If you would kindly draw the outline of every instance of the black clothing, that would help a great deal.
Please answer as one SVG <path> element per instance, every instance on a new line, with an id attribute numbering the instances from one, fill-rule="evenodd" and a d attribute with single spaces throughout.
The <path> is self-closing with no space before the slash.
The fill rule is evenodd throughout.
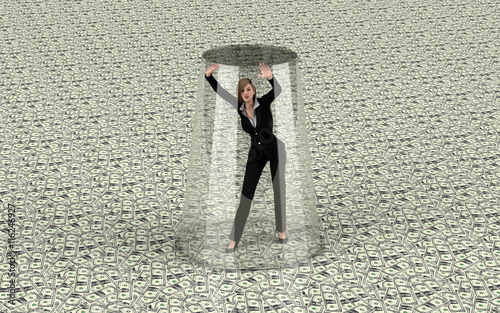
<path id="1" fill-rule="evenodd" d="M 271 158 L 264 154 L 260 160 L 256 161 L 247 162 L 240 203 L 235 216 L 235 221 L 231 233 L 228 238 L 237 242 L 239 242 L 249 214 L 251 202 L 253 198 L 255 190 L 263 169 L 267 162 L 270 161 L 271 173 L 273 187 L 275 210 L 275 214 L 276 230 L 284 233 L 286 224 L 286 207 L 285 180 L 284 176 L 285 170 L 286 155 L 283 150 L 280 156 Z"/>

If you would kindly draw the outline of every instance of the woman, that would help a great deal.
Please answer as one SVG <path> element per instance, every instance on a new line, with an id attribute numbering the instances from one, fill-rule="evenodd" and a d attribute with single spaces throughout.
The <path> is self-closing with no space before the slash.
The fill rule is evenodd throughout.
<path id="1" fill-rule="evenodd" d="M 259 178 L 266 163 L 270 161 L 271 172 L 274 194 L 276 227 L 279 234 L 279 241 L 284 244 L 289 239 L 285 233 L 286 218 L 285 183 L 284 177 L 286 154 L 283 142 L 272 133 L 273 123 L 270 104 L 282 91 L 281 87 L 271 72 L 267 64 L 259 63 L 259 68 L 262 74 L 256 75 L 267 78 L 273 89 L 262 97 L 257 99 L 255 85 L 247 78 L 239 79 L 237 90 L 237 98 L 227 92 L 220 85 L 211 74 L 221 65 L 215 62 L 205 73 L 205 77 L 215 92 L 234 107 L 240 116 L 243 130 L 251 136 L 251 146 L 248 157 L 240 202 L 229 238 L 231 240 L 225 252 L 233 252 L 241 237 L 249 212 L 250 207 Z"/>

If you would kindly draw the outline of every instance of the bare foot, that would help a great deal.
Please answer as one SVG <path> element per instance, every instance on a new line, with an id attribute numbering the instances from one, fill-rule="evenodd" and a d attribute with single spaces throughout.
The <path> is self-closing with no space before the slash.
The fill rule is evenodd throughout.
<path id="1" fill-rule="evenodd" d="M 279 232 L 279 238 L 284 239 L 286 238 L 286 236 L 285 232 Z"/>
<path id="2" fill-rule="evenodd" d="M 236 246 L 236 241 L 234 241 L 232 240 L 227 248 L 230 249 L 234 248 L 235 244 Z"/>

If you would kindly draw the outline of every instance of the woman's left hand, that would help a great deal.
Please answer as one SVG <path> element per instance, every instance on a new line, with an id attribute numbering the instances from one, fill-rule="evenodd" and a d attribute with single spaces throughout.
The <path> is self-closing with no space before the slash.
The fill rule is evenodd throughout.
<path id="1" fill-rule="evenodd" d="M 272 77 L 272 73 L 268 65 L 264 63 L 259 63 L 259 68 L 262 74 L 257 74 L 258 76 L 263 77 L 268 79 Z"/>

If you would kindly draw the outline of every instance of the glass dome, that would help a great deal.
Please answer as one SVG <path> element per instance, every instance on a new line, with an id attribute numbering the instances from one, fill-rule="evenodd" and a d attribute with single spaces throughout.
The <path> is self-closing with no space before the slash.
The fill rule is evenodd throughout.
<path id="1" fill-rule="evenodd" d="M 185 191 L 186 202 L 180 222 L 175 228 L 177 256 L 212 267 L 227 269 L 263 269 L 291 267 L 308 260 L 313 256 L 322 253 L 324 248 L 324 238 L 318 216 L 310 164 L 311 164 L 297 54 L 287 48 L 259 45 L 232 45 L 209 50 L 202 55 L 192 137 L 192 144 Z M 236 110 L 215 92 L 205 77 L 205 71 L 214 63 L 220 63 L 219 67 L 212 75 L 222 87 L 236 98 L 238 81 L 242 78 L 250 78 L 255 85 L 257 99 L 273 88 L 266 78 L 260 77 L 259 63 L 267 63 L 282 90 L 271 104 L 274 126 L 273 133 L 284 145 L 286 151 L 285 174 L 286 224 L 288 243 L 278 243 L 278 232 L 276 228 L 273 186 L 269 162 L 265 166 L 256 189 L 242 235 L 234 252 L 229 254 L 225 252 L 235 220 L 236 211 L 242 199 L 242 188 L 248 154 L 251 144 L 250 136 L 242 129 L 241 120 Z"/>

